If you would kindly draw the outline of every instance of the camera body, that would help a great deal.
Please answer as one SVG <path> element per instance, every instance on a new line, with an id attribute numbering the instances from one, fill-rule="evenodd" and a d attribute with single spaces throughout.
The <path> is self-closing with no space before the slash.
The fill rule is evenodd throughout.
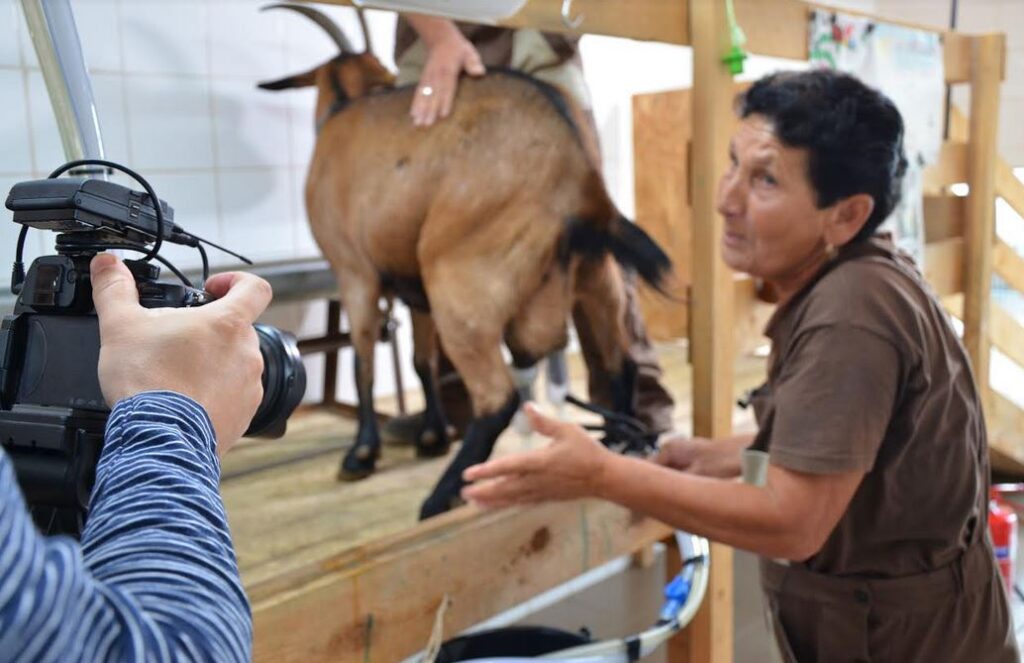
<path id="1" fill-rule="evenodd" d="M 57 254 L 36 258 L 21 284 L 13 313 L 0 322 L 0 442 L 13 460 L 16 474 L 38 526 L 47 533 L 81 534 L 109 410 L 101 392 L 97 372 L 100 344 L 99 327 L 93 303 L 89 263 L 98 250 L 121 247 L 139 250 L 160 231 L 165 241 L 188 244 L 195 239 L 173 224 L 173 210 L 165 203 L 113 183 L 97 180 L 49 179 L 15 184 L 6 202 L 18 224 L 63 232 L 57 239 Z M 269 326 L 255 325 L 265 366 L 263 377 L 264 399 L 246 435 L 278 437 L 284 433 L 286 421 L 304 394 L 305 376 L 294 337 Z M 201 306 L 213 300 L 205 291 L 186 284 L 159 281 L 160 268 L 144 260 L 125 260 L 137 284 L 140 304 L 148 308 Z M 161 205 L 162 222 L 158 224 L 154 204 Z"/>

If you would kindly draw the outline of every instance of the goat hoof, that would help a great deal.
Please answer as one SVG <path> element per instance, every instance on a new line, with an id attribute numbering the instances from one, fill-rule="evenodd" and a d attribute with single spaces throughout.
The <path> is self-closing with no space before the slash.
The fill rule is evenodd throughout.
<path id="1" fill-rule="evenodd" d="M 370 445 L 360 445 L 351 449 L 346 455 L 338 471 L 337 480 L 349 482 L 361 480 L 371 475 L 375 469 L 375 465 L 378 455 Z"/>
<path id="2" fill-rule="evenodd" d="M 438 439 L 435 434 L 430 441 L 422 437 L 416 448 L 416 454 L 417 458 L 434 458 L 446 455 L 449 450 L 451 445 L 448 439 Z"/>
<path id="3" fill-rule="evenodd" d="M 465 504 L 459 495 L 448 497 L 432 495 L 423 502 L 419 518 L 422 521 L 441 514 Z"/>

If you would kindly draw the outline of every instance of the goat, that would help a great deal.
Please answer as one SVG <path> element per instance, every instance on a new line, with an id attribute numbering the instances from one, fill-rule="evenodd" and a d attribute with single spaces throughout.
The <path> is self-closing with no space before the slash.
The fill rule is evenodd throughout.
<path id="1" fill-rule="evenodd" d="M 421 519 L 446 511 L 458 500 L 464 469 L 488 458 L 500 433 L 506 428 L 521 403 L 514 379 L 502 356 L 502 342 L 510 349 L 515 369 L 525 369 L 567 342 L 567 319 L 575 304 L 595 329 L 604 329 L 599 360 L 613 377 L 613 408 L 632 415 L 636 367 L 625 355 L 624 296 L 619 265 L 636 270 L 643 279 L 657 287 L 671 267 L 668 257 L 639 227 L 625 219 L 612 202 L 580 130 L 579 112 L 556 88 L 514 71 L 493 71 L 478 79 L 462 79 L 452 114 L 429 129 L 414 127 L 408 115 L 414 88 L 394 88 L 394 76 L 368 49 L 357 53 L 331 19 L 307 6 L 280 4 L 310 18 L 327 31 L 341 51 L 337 57 L 306 72 L 258 85 L 269 91 L 315 85 L 317 138 L 304 192 L 312 233 L 336 275 L 356 354 L 359 430 L 354 444 L 342 461 L 339 479 L 359 479 L 373 472 L 381 444 L 372 404 L 374 348 L 381 318 L 380 299 L 395 294 L 413 308 L 414 364 L 424 390 L 427 408 L 425 429 L 417 445 L 418 456 L 445 454 L 449 441 L 437 394 L 436 347 L 438 340 L 467 386 L 475 412 L 458 453 L 422 506 Z"/>

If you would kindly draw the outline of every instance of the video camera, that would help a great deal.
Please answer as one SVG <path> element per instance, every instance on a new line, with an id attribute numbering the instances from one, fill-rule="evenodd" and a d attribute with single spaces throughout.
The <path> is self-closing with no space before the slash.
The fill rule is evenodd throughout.
<path id="1" fill-rule="evenodd" d="M 136 280 L 141 305 L 148 308 L 201 306 L 213 299 L 158 253 L 164 241 L 196 248 L 202 257 L 204 283 L 209 273 L 204 243 L 251 262 L 187 231 L 173 223 L 173 209 L 158 197 L 145 179 L 123 166 L 103 160 L 83 160 L 65 164 L 46 179 L 15 183 L 5 204 L 13 213 L 13 221 L 22 225 L 12 277 L 12 292 L 18 296 L 13 313 L 0 322 L 0 441 L 12 459 L 18 479 L 38 526 L 43 532 L 81 535 L 109 411 L 101 392 L 97 372 L 100 344 L 98 322 L 92 300 L 89 262 L 98 251 L 116 249 L 145 253 L 140 260 L 124 260 Z M 305 374 L 294 336 L 270 326 L 255 324 L 264 363 L 262 400 L 245 436 L 278 438 L 285 433 L 286 422 L 305 392 Z M 25 238 L 29 227 L 57 231 L 56 254 L 36 258 L 25 276 L 22 263 Z M 85 165 L 118 169 L 139 181 L 146 193 L 100 179 L 58 178 L 61 173 Z M 150 262 L 157 259 L 176 275 L 181 283 L 159 282 L 160 268 Z"/>

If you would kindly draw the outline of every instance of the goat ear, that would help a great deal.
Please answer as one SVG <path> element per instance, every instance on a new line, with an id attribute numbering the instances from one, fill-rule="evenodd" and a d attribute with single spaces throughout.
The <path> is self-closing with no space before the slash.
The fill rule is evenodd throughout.
<path id="1" fill-rule="evenodd" d="M 257 87 L 261 89 L 272 91 L 295 88 L 306 87 L 315 85 L 315 75 L 316 69 L 303 73 L 285 77 L 277 80 L 258 83 Z"/>

